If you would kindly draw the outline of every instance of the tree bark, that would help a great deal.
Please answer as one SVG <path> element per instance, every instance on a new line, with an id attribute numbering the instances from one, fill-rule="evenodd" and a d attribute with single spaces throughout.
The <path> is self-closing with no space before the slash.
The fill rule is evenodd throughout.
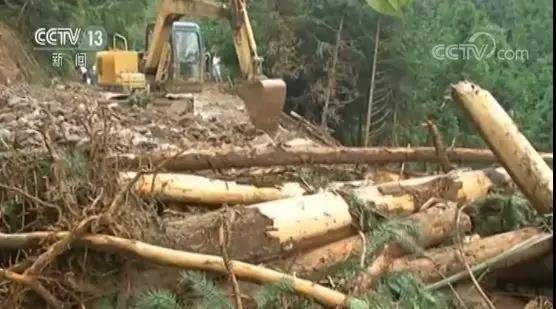
<path id="1" fill-rule="evenodd" d="M 234 209 L 233 216 L 230 220 L 230 243 L 229 254 L 232 259 L 259 262 L 280 257 L 301 249 L 312 248 L 336 241 L 356 234 L 348 203 L 341 197 L 333 193 L 326 192 L 317 194 L 273 201 Z M 360 201 L 374 203 L 377 210 L 389 215 L 404 213 L 411 214 L 417 210 L 432 197 L 442 197 L 449 200 L 466 202 L 485 196 L 494 186 L 503 184 L 509 177 L 502 172 L 491 170 L 456 173 L 441 176 L 425 177 L 358 189 L 352 192 Z M 183 219 L 168 220 L 163 222 L 164 236 L 168 245 L 173 248 L 208 254 L 220 254 L 218 231 L 225 213 L 221 211 L 213 211 L 199 215 L 193 215 Z"/>
<path id="2" fill-rule="evenodd" d="M 407 215 L 418 211 L 420 207 L 432 198 L 439 198 L 460 203 L 467 203 L 486 196 L 493 188 L 503 186 L 510 183 L 511 179 L 503 168 L 472 171 L 454 171 L 448 174 L 408 179 L 397 182 L 386 183 L 374 186 L 369 186 L 353 189 L 352 193 L 360 202 L 373 204 L 382 215 L 387 216 Z"/>
<path id="3" fill-rule="evenodd" d="M 227 181 L 215 180 L 199 176 L 191 175 L 162 173 L 154 174 L 142 175 L 134 185 L 133 189 L 139 196 L 163 201 L 192 203 L 210 205 L 235 205 L 240 204 L 247 205 L 291 197 L 292 195 L 300 192 L 291 193 L 277 188 L 260 188 L 249 185 L 243 185 Z M 131 180 L 137 175 L 134 172 L 120 173 L 121 180 Z"/>
<path id="4" fill-rule="evenodd" d="M 354 256 L 361 254 L 363 246 L 361 236 L 352 236 L 300 254 L 296 254 L 283 261 L 276 263 L 282 267 L 287 267 L 291 273 L 295 273 L 303 277 L 313 278 L 319 278 L 323 275 L 321 272 L 338 263 L 343 262 Z M 439 204 L 423 211 L 409 216 L 408 219 L 415 221 L 418 225 L 420 230 L 421 238 L 417 240 L 418 244 L 425 248 L 437 245 L 452 236 L 453 231 L 455 227 L 455 217 L 459 207 L 454 203 L 447 204 Z M 385 259 L 389 260 L 403 255 L 407 252 L 397 244 L 389 245 L 382 253 L 378 255 L 370 269 L 378 269 Z M 461 227 L 463 231 L 471 231 L 471 221 L 469 217 L 464 214 Z M 372 239 L 367 238 L 366 241 L 372 241 Z M 373 237 L 370 234 L 366 237 Z"/>
<path id="5" fill-rule="evenodd" d="M 551 169 L 519 130 L 513 121 L 492 95 L 487 91 L 474 84 L 467 82 L 461 82 L 452 86 L 452 96 L 467 113 L 478 128 L 485 140 L 516 183 L 538 211 L 542 213 L 552 212 L 553 194 L 553 173 Z"/>
<path id="6" fill-rule="evenodd" d="M 357 231 L 352 226 L 353 222 L 347 202 L 341 196 L 328 192 L 318 194 L 273 201 L 237 209 L 237 214 L 231 224 L 230 241 L 232 245 L 229 253 L 232 258 L 249 261 L 265 261 L 287 255 L 295 251 L 315 247 L 333 242 L 349 236 L 356 235 Z M 467 203 L 486 196 L 494 187 L 503 185 L 510 180 L 503 168 L 478 171 L 456 172 L 445 175 L 419 178 L 356 189 L 351 193 L 361 202 L 373 204 L 379 212 L 387 216 L 414 213 L 433 196 L 456 202 Z M 207 214 L 166 222 L 166 232 L 169 239 L 173 241 L 172 247 L 185 250 L 210 254 L 215 254 L 219 252 L 217 233 L 220 223 L 221 212 L 216 211 Z"/>
<path id="7" fill-rule="evenodd" d="M 298 249 L 335 241 L 353 234 L 352 223 L 348 204 L 338 195 L 331 193 L 321 193 L 312 195 L 273 201 L 236 209 L 232 212 L 233 216 L 230 220 L 229 246 L 228 253 L 232 259 L 259 262 L 270 260 Z M 209 254 L 220 254 L 218 231 L 222 223 L 223 211 L 214 211 L 202 215 L 198 215 L 179 220 L 173 220 L 165 222 L 166 235 L 170 242 L 170 246 L 177 249 Z"/>
<path id="8" fill-rule="evenodd" d="M 427 252 L 425 257 L 419 257 L 411 256 L 398 258 L 390 262 L 383 272 L 374 273 L 369 269 L 363 273 L 355 280 L 355 284 L 358 288 L 357 294 L 364 292 L 372 288 L 374 283 L 383 276 L 389 273 L 400 272 L 409 272 L 426 283 L 431 283 L 464 270 L 464 266 L 459 259 L 459 254 L 457 245 L 447 247 L 434 249 Z M 464 256 L 471 267 L 497 256 L 534 237 L 545 237 L 547 234 L 537 229 L 531 228 L 526 228 L 521 230 L 504 233 L 473 241 L 471 243 L 464 245 Z M 523 251 L 509 259 L 495 265 L 491 265 L 490 270 L 498 268 L 509 267 L 545 254 L 552 249 L 552 241 L 543 243 L 529 250 Z"/>
<path id="9" fill-rule="evenodd" d="M 241 168 L 297 165 L 324 164 L 328 165 L 347 164 L 381 164 L 407 162 L 438 162 L 438 157 L 434 148 L 430 147 L 406 148 L 365 148 L 331 147 L 310 147 L 275 147 L 221 151 L 222 150 L 194 150 L 181 153 L 165 152 L 142 155 L 128 154 L 119 155 L 109 158 L 112 163 L 120 167 L 133 168 L 152 165 L 157 166 L 162 163 L 165 171 L 178 172 L 212 169 Z M 497 161 L 496 157 L 490 150 L 476 149 L 455 148 L 447 150 L 447 155 L 451 161 L 492 163 Z M 552 162 L 553 154 L 547 153 L 542 155 L 545 160 Z"/>

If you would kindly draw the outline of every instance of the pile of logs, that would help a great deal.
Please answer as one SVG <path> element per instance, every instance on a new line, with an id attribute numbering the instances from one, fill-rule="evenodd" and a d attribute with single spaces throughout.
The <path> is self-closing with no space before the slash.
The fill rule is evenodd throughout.
<path id="1" fill-rule="evenodd" d="M 301 278 L 317 280 L 326 275 L 326 268 L 364 254 L 372 233 L 359 230 L 351 208 L 354 199 L 387 218 L 402 217 L 412 220 L 420 230 L 418 245 L 427 250 L 422 255 L 411 254 L 397 243 L 387 245 L 357 278 L 354 284 L 356 295 L 371 291 L 378 280 L 390 273 L 402 271 L 411 273 L 426 283 L 439 287 L 467 278 L 480 269 L 494 270 L 519 264 L 552 252 L 552 233 L 535 228 L 527 228 L 482 238 L 477 236 L 465 241 L 455 241 L 453 237 L 473 231 L 473 221 L 461 208 L 486 196 L 494 189 L 515 183 L 539 213 L 552 212 L 552 168 L 552 154 L 539 154 L 516 128 L 511 119 L 488 92 L 468 82 L 462 82 L 452 86 L 452 96 L 470 116 L 491 150 L 449 149 L 444 153 L 451 162 L 473 161 L 502 163 L 502 167 L 479 170 L 453 170 L 447 173 L 384 183 L 360 182 L 333 183 L 318 192 L 310 192 L 301 184 L 286 184 L 281 187 L 263 187 L 211 179 L 186 173 L 194 170 L 312 164 L 376 164 L 417 161 L 439 162 L 439 155 L 435 148 L 390 149 L 386 148 L 343 148 L 307 147 L 249 150 L 223 153 L 195 152 L 141 156 L 120 156 L 112 159 L 120 166 L 135 168 L 151 164 L 160 166 L 166 171 L 148 174 L 120 173 L 122 185 L 132 181 L 131 188 L 138 196 L 171 204 L 181 204 L 210 207 L 210 211 L 188 216 L 182 219 L 169 219 L 163 222 L 170 249 L 107 235 L 84 235 L 76 238 L 75 245 L 113 253 L 123 253 L 161 265 L 229 273 L 231 268 L 239 280 L 267 283 L 289 279 L 297 292 L 330 307 L 346 305 L 351 297 Z M 24 234 L 0 234 L 0 250 L 23 249 L 40 246 L 46 239 L 64 239 L 72 232 L 36 232 Z M 221 257 L 223 232 L 229 244 L 225 257 Z M 261 263 L 283 269 L 284 273 L 253 265 Z M 0 277 L 10 278 L 10 272 L 0 269 Z"/>

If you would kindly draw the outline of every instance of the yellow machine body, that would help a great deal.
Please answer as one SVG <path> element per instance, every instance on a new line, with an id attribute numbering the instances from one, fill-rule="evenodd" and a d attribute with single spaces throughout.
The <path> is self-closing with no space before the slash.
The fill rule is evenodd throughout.
<path id="1" fill-rule="evenodd" d="M 134 51 L 118 50 L 110 50 L 97 53 L 96 59 L 97 61 L 97 68 L 99 72 L 99 84 L 104 87 L 131 89 L 143 89 L 147 88 L 147 83 L 145 75 L 139 72 L 139 53 Z"/>

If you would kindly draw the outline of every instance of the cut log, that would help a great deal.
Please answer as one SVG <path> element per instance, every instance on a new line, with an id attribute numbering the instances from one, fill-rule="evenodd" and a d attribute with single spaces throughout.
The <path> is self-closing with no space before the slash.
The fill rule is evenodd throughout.
<path id="1" fill-rule="evenodd" d="M 410 148 L 353 148 L 331 147 L 309 147 L 275 147 L 251 149 L 237 149 L 225 151 L 217 150 L 193 150 L 177 154 L 172 152 L 156 153 L 144 155 L 126 154 L 116 156 L 109 159 L 116 165 L 123 167 L 132 168 L 148 165 L 157 166 L 162 163 L 165 170 L 174 172 L 211 169 L 259 167 L 316 164 L 380 164 L 406 162 L 438 162 L 438 157 L 435 149 L 430 147 Z M 455 148 L 447 150 L 448 158 L 452 161 L 492 163 L 498 161 L 490 150 L 474 149 L 461 149 Z M 544 154 L 544 158 L 552 163 L 552 154 Z"/>
<path id="2" fill-rule="evenodd" d="M 368 271 L 361 274 L 354 283 L 358 288 L 358 294 L 372 288 L 374 283 L 382 276 L 388 273 L 401 272 L 408 272 L 416 276 L 424 282 L 429 283 L 437 281 L 446 277 L 462 271 L 465 269 L 459 258 L 459 253 L 457 245 L 448 247 L 435 249 L 426 252 L 426 257 L 403 257 L 392 261 L 388 266 L 386 270 L 374 276 Z M 537 229 L 531 228 L 526 228 L 521 230 L 504 233 L 473 241 L 471 243 L 464 245 L 464 256 L 471 267 L 502 254 L 516 246 L 532 238 L 540 238 L 549 235 Z M 550 240 L 513 256 L 496 264 L 488 266 L 490 270 L 503 267 L 509 267 L 545 254 L 552 249 L 552 240 Z"/>
<path id="3" fill-rule="evenodd" d="M 474 84 L 467 82 L 461 82 L 452 86 L 452 96 L 467 113 L 478 128 L 483 137 L 499 160 L 507 170 L 514 181 L 528 198 L 537 210 L 542 213 L 552 213 L 553 195 L 553 173 L 551 169 L 519 130 L 513 121 L 492 95 L 487 91 Z"/>
<path id="4" fill-rule="evenodd" d="M 304 194 L 300 191 L 287 190 L 290 186 L 285 186 L 286 190 L 275 188 L 260 188 L 248 185 L 241 185 L 234 182 L 215 180 L 199 176 L 191 175 L 161 173 L 156 175 L 150 174 L 141 176 L 135 184 L 134 187 L 135 192 L 142 197 L 171 202 L 180 202 L 200 204 L 219 205 L 226 204 L 231 205 L 242 204 L 246 205 L 281 199 Z M 132 172 L 129 172 L 120 174 L 122 181 L 128 181 L 135 178 L 136 173 Z"/>
<path id="5" fill-rule="evenodd" d="M 248 261 L 260 262 L 278 257 L 292 250 L 335 241 L 353 234 L 352 225 L 352 219 L 349 212 L 349 206 L 341 196 L 331 193 L 317 194 L 263 203 L 238 209 L 233 212 L 234 216 L 230 220 L 230 246 L 228 250 L 231 258 Z M 217 232 L 221 224 L 222 212 L 216 211 L 201 215 L 193 216 L 184 219 L 168 221 L 165 225 L 166 233 L 171 242 L 171 247 L 183 250 L 217 255 L 220 251 L 220 243 Z"/>
<path id="6" fill-rule="evenodd" d="M 176 249 L 208 254 L 221 254 L 221 243 L 219 237 L 219 230 L 222 226 L 224 216 L 228 213 L 230 222 L 228 254 L 229 258 L 253 262 L 260 262 L 276 258 L 295 249 L 311 247 L 338 240 L 354 234 L 348 204 L 338 195 L 331 193 L 321 193 L 312 195 L 280 200 L 238 208 L 228 212 L 219 210 L 199 215 L 191 215 L 183 219 L 174 219 L 163 221 L 160 229 L 164 231 L 157 241 L 168 247 Z M 25 239 L 9 238 L 9 242 L 0 236 L 0 249 L 15 249 L 36 246 L 32 239 Z"/>
<path id="7" fill-rule="evenodd" d="M 264 261 L 277 258 L 302 249 L 312 248 L 333 242 L 356 234 L 348 205 L 342 197 L 332 193 L 321 193 L 312 195 L 274 201 L 253 205 L 239 209 L 231 225 L 230 240 L 232 244 L 229 254 L 232 258 L 249 261 Z M 456 172 L 441 176 L 425 177 L 358 189 L 352 193 L 361 201 L 372 204 L 386 215 L 411 214 L 415 212 L 432 197 L 439 197 L 456 202 L 469 202 L 487 195 L 494 187 L 504 185 L 509 179 L 503 168 L 478 171 Z M 168 238 L 173 241 L 171 247 L 190 251 L 211 254 L 219 253 L 219 244 L 218 233 L 220 212 L 213 212 L 202 215 L 166 222 L 166 231 Z"/>
<path id="8" fill-rule="evenodd" d="M 312 250 L 301 254 L 295 255 L 278 264 L 285 265 L 292 272 L 305 277 L 314 278 L 318 278 L 322 277 L 320 272 L 338 263 L 345 261 L 354 256 L 361 254 L 362 247 L 362 238 L 359 236 L 352 236 Z M 421 238 L 416 242 L 424 248 L 437 245 L 452 236 L 455 225 L 455 219 L 459 207 L 454 203 L 438 204 L 421 212 L 409 216 L 408 219 L 416 221 L 420 229 Z M 388 249 L 381 253 L 376 260 L 378 262 L 369 268 L 379 270 L 379 261 L 399 257 L 406 253 L 400 246 L 395 244 L 388 246 Z M 468 231 L 471 230 L 471 221 L 469 217 L 463 214 L 461 225 L 462 230 Z M 366 239 L 366 241 L 372 241 L 372 239 Z"/>
<path id="9" fill-rule="evenodd" d="M 326 192 L 317 194 L 273 201 L 235 209 L 232 213 L 235 218 L 230 218 L 230 243 L 229 254 L 231 258 L 253 262 L 261 262 L 284 256 L 297 250 L 312 248 L 336 241 L 356 234 L 348 205 L 342 197 L 333 193 Z M 400 209 L 413 213 L 432 196 L 439 196 L 456 201 L 469 201 L 486 195 L 493 186 L 503 183 L 507 177 L 493 170 L 455 173 L 454 179 L 448 177 L 453 174 L 442 176 L 442 182 L 436 177 L 424 177 L 420 181 L 415 179 L 367 188 L 372 194 L 357 196 L 376 205 L 378 209 L 386 208 L 395 213 Z M 210 254 L 219 254 L 221 249 L 218 231 L 221 225 L 224 212 L 215 211 L 199 215 L 193 215 L 184 219 L 163 221 L 164 236 L 169 247 L 195 252 Z"/>
<path id="10" fill-rule="evenodd" d="M 106 235 L 86 235 L 77 241 L 76 245 L 84 246 L 88 248 L 105 252 L 123 254 L 160 265 L 188 269 L 197 269 L 227 274 L 227 268 L 222 258 L 217 256 L 205 255 L 175 250 L 157 246 L 134 240 L 125 239 Z M 266 268 L 237 261 L 231 261 L 236 276 L 241 279 L 253 282 L 270 284 L 285 281 L 291 282 L 293 289 L 301 295 L 313 299 L 326 306 L 333 307 L 344 307 L 349 299 L 346 295 L 309 281 L 285 274 Z M 33 244 L 37 245 L 48 238 L 56 237 L 60 238 L 65 237 L 70 233 L 66 232 L 53 233 L 49 232 L 36 232 L 24 234 L 0 234 L 0 248 L 7 243 Z"/>
<path id="11" fill-rule="evenodd" d="M 402 181 L 386 183 L 375 186 L 368 186 L 357 188 L 352 190 L 353 195 L 361 202 L 373 204 L 384 216 L 407 215 L 415 212 L 427 201 L 432 198 L 441 198 L 450 201 L 465 203 L 484 197 L 494 188 L 507 185 L 512 181 L 503 168 L 472 171 L 454 171 L 449 174 L 407 179 Z"/>

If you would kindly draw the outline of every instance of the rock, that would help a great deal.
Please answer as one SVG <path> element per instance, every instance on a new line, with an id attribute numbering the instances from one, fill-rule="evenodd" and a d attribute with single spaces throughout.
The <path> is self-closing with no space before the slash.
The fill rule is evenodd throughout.
<path id="1" fill-rule="evenodd" d="M 167 109 L 167 114 L 171 119 L 178 120 L 185 114 L 193 114 L 194 110 L 194 105 L 193 101 L 183 100 L 173 102 Z"/>
<path id="2" fill-rule="evenodd" d="M 142 133 L 140 134 L 145 134 L 150 132 L 150 131 L 147 127 L 141 126 L 135 128 L 137 132 Z"/>
<path id="3" fill-rule="evenodd" d="M 8 97 L 7 103 L 8 107 L 14 107 L 24 100 L 20 97 L 17 97 L 13 96 L 9 98 Z"/>
<path id="4" fill-rule="evenodd" d="M 11 122 L 16 120 L 17 118 L 15 114 L 13 113 L 6 113 L 4 114 L 0 114 L 0 123 L 7 123 L 5 124 L 11 123 Z"/>
<path id="5" fill-rule="evenodd" d="M 299 138 L 295 138 L 295 139 L 290 140 L 285 143 L 285 146 L 290 147 L 298 147 L 307 146 L 305 147 L 312 146 L 318 146 L 316 143 L 310 140 L 306 139 Z"/>
<path id="6" fill-rule="evenodd" d="M 257 136 L 253 139 L 252 144 L 255 146 L 264 146 L 271 145 L 274 143 L 272 139 L 266 134 L 265 134 Z"/>
<path id="7" fill-rule="evenodd" d="M 20 117 L 17 121 L 17 125 L 20 126 L 24 127 L 28 126 L 29 122 L 27 118 L 28 117 L 22 116 L 24 117 Z"/>
<path id="8" fill-rule="evenodd" d="M 12 132 L 9 130 L 4 128 L 0 128 L 0 140 L 7 142 L 12 140 L 14 136 L 13 132 Z"/>

